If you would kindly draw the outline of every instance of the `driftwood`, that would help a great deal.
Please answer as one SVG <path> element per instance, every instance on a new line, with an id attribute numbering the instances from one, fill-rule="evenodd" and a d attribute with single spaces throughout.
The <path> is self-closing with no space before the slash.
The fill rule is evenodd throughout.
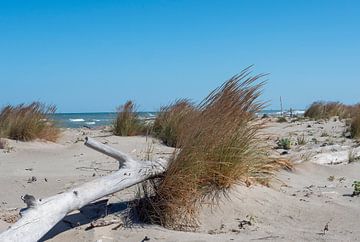
<path id="1" fill-rule="evenodd" d="M 42 199 L 36 199 L 31 195 L 26 195 L 22 197 L 23 201 L 27 204 L 27 208 L 21 212 L 21 218 L 7 230 L 0 234 L 0 241 L 12 241 L 32 242 L 40 239 L 54 226 L 69 213 L 105 196 L 127 188 L 164 172 L 167 165 L 167 161 L 160 159 L 153 161 L 141 161 L 135 160 L 128 155 L 122 152 L 98 142 L 90 138 L 86 138 L 85 145 L 113 158 L 119 161 L 119 170 L 107 176 L 99 178 L 63 193 L 55 195 L 51 197 Z"/>

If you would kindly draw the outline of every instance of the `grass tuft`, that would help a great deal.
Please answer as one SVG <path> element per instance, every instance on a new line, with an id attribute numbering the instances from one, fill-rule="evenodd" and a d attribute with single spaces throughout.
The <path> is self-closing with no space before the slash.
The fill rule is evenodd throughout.
<path id="1" fill-rule="evenodd" d="M 277 148 L 282 149 L 289 150 L 291 147 L 291 142 L 289 138 L 280 138 L 282 139 L 278 140 L 277 144 Z"/>
<path id="2" fill-rule="evenodd" d="M 48 117 L 56 112 L 56 107 L 51 105 L 47 106 L 44 104 L 38 102 L 34 102 L 28 105 L 22 104 L 16 106 L 8 105 L 3 108 L 0 112 L 0 137 L 3 137 L 17 140 L 28 141 L 33 140 L 38 138 L 50 141 L 56 141 L 61 131 L 56 127 L 54 122 Z"/>
<path id="3" fill-rule="evenodd" d="M 348 158 L 348 162 L 351 163 L 356 162 L 360 160 L 360 156 L 358 156 L 356 152 L 352 149 L 350 151 L 349 149 Z"/>
<path id="4" fill-rule="evenodd" d="M 259 132 L 263 127 L 263 123 L 256 119 L 256 114 L 263 108 L 264 104 L 258 101 L 264 82 L 256 83 L 256 81 L 264 75 L 251 76 L 248 68 L 239 74 L 235 76 L 216 89 L 196 107 L 197 112 L 192 112 L 187 119 L 178 137 L 177 142 L 180 148 L 172 158 L 168 168 L 162 177 L 154 179 L 143 184 L 141 192 L 143 199 L 139 200 L 135 210 L 138 217 L 145 222 L 160 224 L 169 228 L 181 230 L 193 230 L 198 224 L 197 218 L 199 209 L 204 201 L 214 201 L 222 194 L 226 194 L 235 184 L 244 184 L 249 185 L 253 183 L 267 184 L 274 170 L 285 166 L 290 168 L 291 164 L 286 161 L 274 161 L 267 156 L 268 147 L 263 144 Z"/>
<path id="5" fill-rule="evenodd" d="M 176 147 L 178 142 L 177 141 L 187 119 L 192 112 L 195 112 L 195 108 L 189 100 L 185 99 L 180 99 L 171 104 L 167 106 L 161 107 L 160 111 L 154 123 L 153 130 L 154 136 L 158 138 L 165 144 L 172 147 Z"/>
<path id="6" fill-rule="evenodd" d="M 341 118 L 346 118 L 350 116 L 351 108 L 352 107 L 343 104 L 339 102 L 325 102 L 319 101 L 311 104 L 311 106 L 305 111 L 304 116 L 307 117 L 318 120 L 319 119 L 328 119 L 335 116 L 339 116 Z"/>
<path id="7" fill-rule="evenodd" d="M 113 124 L 113 134 L 119 136 L 133 136 L 142 134 L 146 133 L 146 128 L 139 118 L 137 113 L 136 110 L 135 104 L 131 101 L 127 101 L 126 103 L 118 108 L 117 116 Z"/>
<path id="8" fill-rule="evenodd" d="M 297 144 L 300 145 L 305 145 L 307 143 L 306 140 L 305 136 L 303 133 L 301 136 L 297 136 Z"/>
<path id="9" fill-rule="evenodd" d="M 353 117 L 351 121 L 350 128 L 350 130 L 352 138 L 354 138 L 359 139 L 360 137 L 360 113 L 359 113 Z"/>
<path id="10" fill-rule="evenodd" d="M 281 116 L 277 118 L 277 122 L 279 123 L 283 123 L 288 121 L 287 120 L 285 117 Z"/>

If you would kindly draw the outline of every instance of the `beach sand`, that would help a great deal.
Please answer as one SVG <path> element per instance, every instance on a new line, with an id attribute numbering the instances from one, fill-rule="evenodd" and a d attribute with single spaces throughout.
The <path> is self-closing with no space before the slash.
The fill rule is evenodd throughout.
<path id="1" fill-rule="evenodd" d="M 360 240 L 360 228 L 358 223 L 360 215 L 360 197 L 350 197 L 353 190 L 351 186 L 354 180 L 359 180 L 360 163 L 356 162 L 348 164 L 348 155 L 351 150 L 355 158 L 360 150 L 354 140 L 346 138 L 346 127 L 344 122 L 332 119 L 328 121 L 315 121 L 293 120 L 293 122 L 279 123 L 274 118 L 268 120 L 263 136 L 281 157 L 291 159 L 295 164 L 294 171 L 280 171 L 269 187 L 259 186 L 244 187 L 240 186 L 233 188 L 228 197 L 220 199 L 219 206 L 210 207 L 206 205 L 201 209 L 200 226 L 195 232 L 184 232 L 169 230 L 159 226 L 134 223 L 130 226 L 118 226 L 120 223 L 86 230 L 92 220 L 99 218 L 99 214 L 94 214 L 90 207 L 81 212 L 75 211 L 69 215 L 45 236 L 44 240 L 51 241 L 145 241 L 147 237 L 152 241 L 353 241 Z M 19 209 L 25 207 L 20 197 L 26 194 L 31 194 L 38 198 L 51 196 L 100 176 L 106 175 L 117 169 L 118 162 L 84 146 L 84 138 L 88 136 L 128 153 L 135 158 L 144 159 L 148 155 L 149 147 L 153 148 L 150 156 L 168 158 L 174 150 L 165 146 L 155 139 L 143 137 L 117 137 L 105 130 L 73 129 L 66 129 L 57 143 L 36 141 L 32 142 L 19 142 L 7 139 L 8 148 L 0 151 L 0 231 L 4 230 L 18 219 Z M 136 192 L 136 186 L 107 197 L 111 206 L 104 220 L 121 219 L 126 210 L 126 202 L 133 200 Z M 292 146 L 289 151 L 275 149 L 277 140 L 281 138 L 291 138 Z M 306 144 L 297 145 L 298 138 L 304 137 Z"/>

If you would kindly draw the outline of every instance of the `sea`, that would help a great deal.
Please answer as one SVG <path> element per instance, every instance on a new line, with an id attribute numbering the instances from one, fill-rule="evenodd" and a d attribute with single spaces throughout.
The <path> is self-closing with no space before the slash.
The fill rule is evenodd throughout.
<path id="1" fill-rule="evenodd" d="M 80 127 L 94 128 L 111 125 L 116 117 L 117 113 L 113 112 L 96 112 L 92 113 L 56 113 L 51 116 L 56 122 L 59 127 L 66 128 L 82 128 Z M 145 120 L 153 120 L 159 112 L 138 112 L 139 118 Z M 278 116 L 282 114 L 280 110 L 264 110 L 257 115 L 261 116 L 265 114 L 269 116 Z M 295 110 L 291 112 L 294 115 L 302 115 L 304 112 L 304 110 Z M 290 111 L 284 111 L 282 115 L 290 115 Z"/>

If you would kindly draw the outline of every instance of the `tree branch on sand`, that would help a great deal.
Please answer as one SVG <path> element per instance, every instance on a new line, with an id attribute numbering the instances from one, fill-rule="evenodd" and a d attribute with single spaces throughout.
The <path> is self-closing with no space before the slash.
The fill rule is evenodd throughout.
<path id="1" fill-rule="evenodd" d="M 141 161 L 135 160 L 128 155 L 124 153 L 90 138 L 86 138 L 85 145 L 102 153 L 118 160 L 120 169 L 116 172 L 107 176 L 99 178 L 72 189 L 66 192 L 43 199 L 36 199 L 31 195 L 26 195 L 22 197 L 23 201 L 27 204 L 27 208 L 21 211 L 22 218 L 19 220 L 0 235 L 0 241 L 18 241 L 27 242 L 37 241 L 43 237 L 46 233 L 70 212 L 81 208 L 91 202 L 118 191 L 122 190 L 156 176 L 164 172 L 167 166 L 167 161 L 160 159 L 153 161 Z"/>

